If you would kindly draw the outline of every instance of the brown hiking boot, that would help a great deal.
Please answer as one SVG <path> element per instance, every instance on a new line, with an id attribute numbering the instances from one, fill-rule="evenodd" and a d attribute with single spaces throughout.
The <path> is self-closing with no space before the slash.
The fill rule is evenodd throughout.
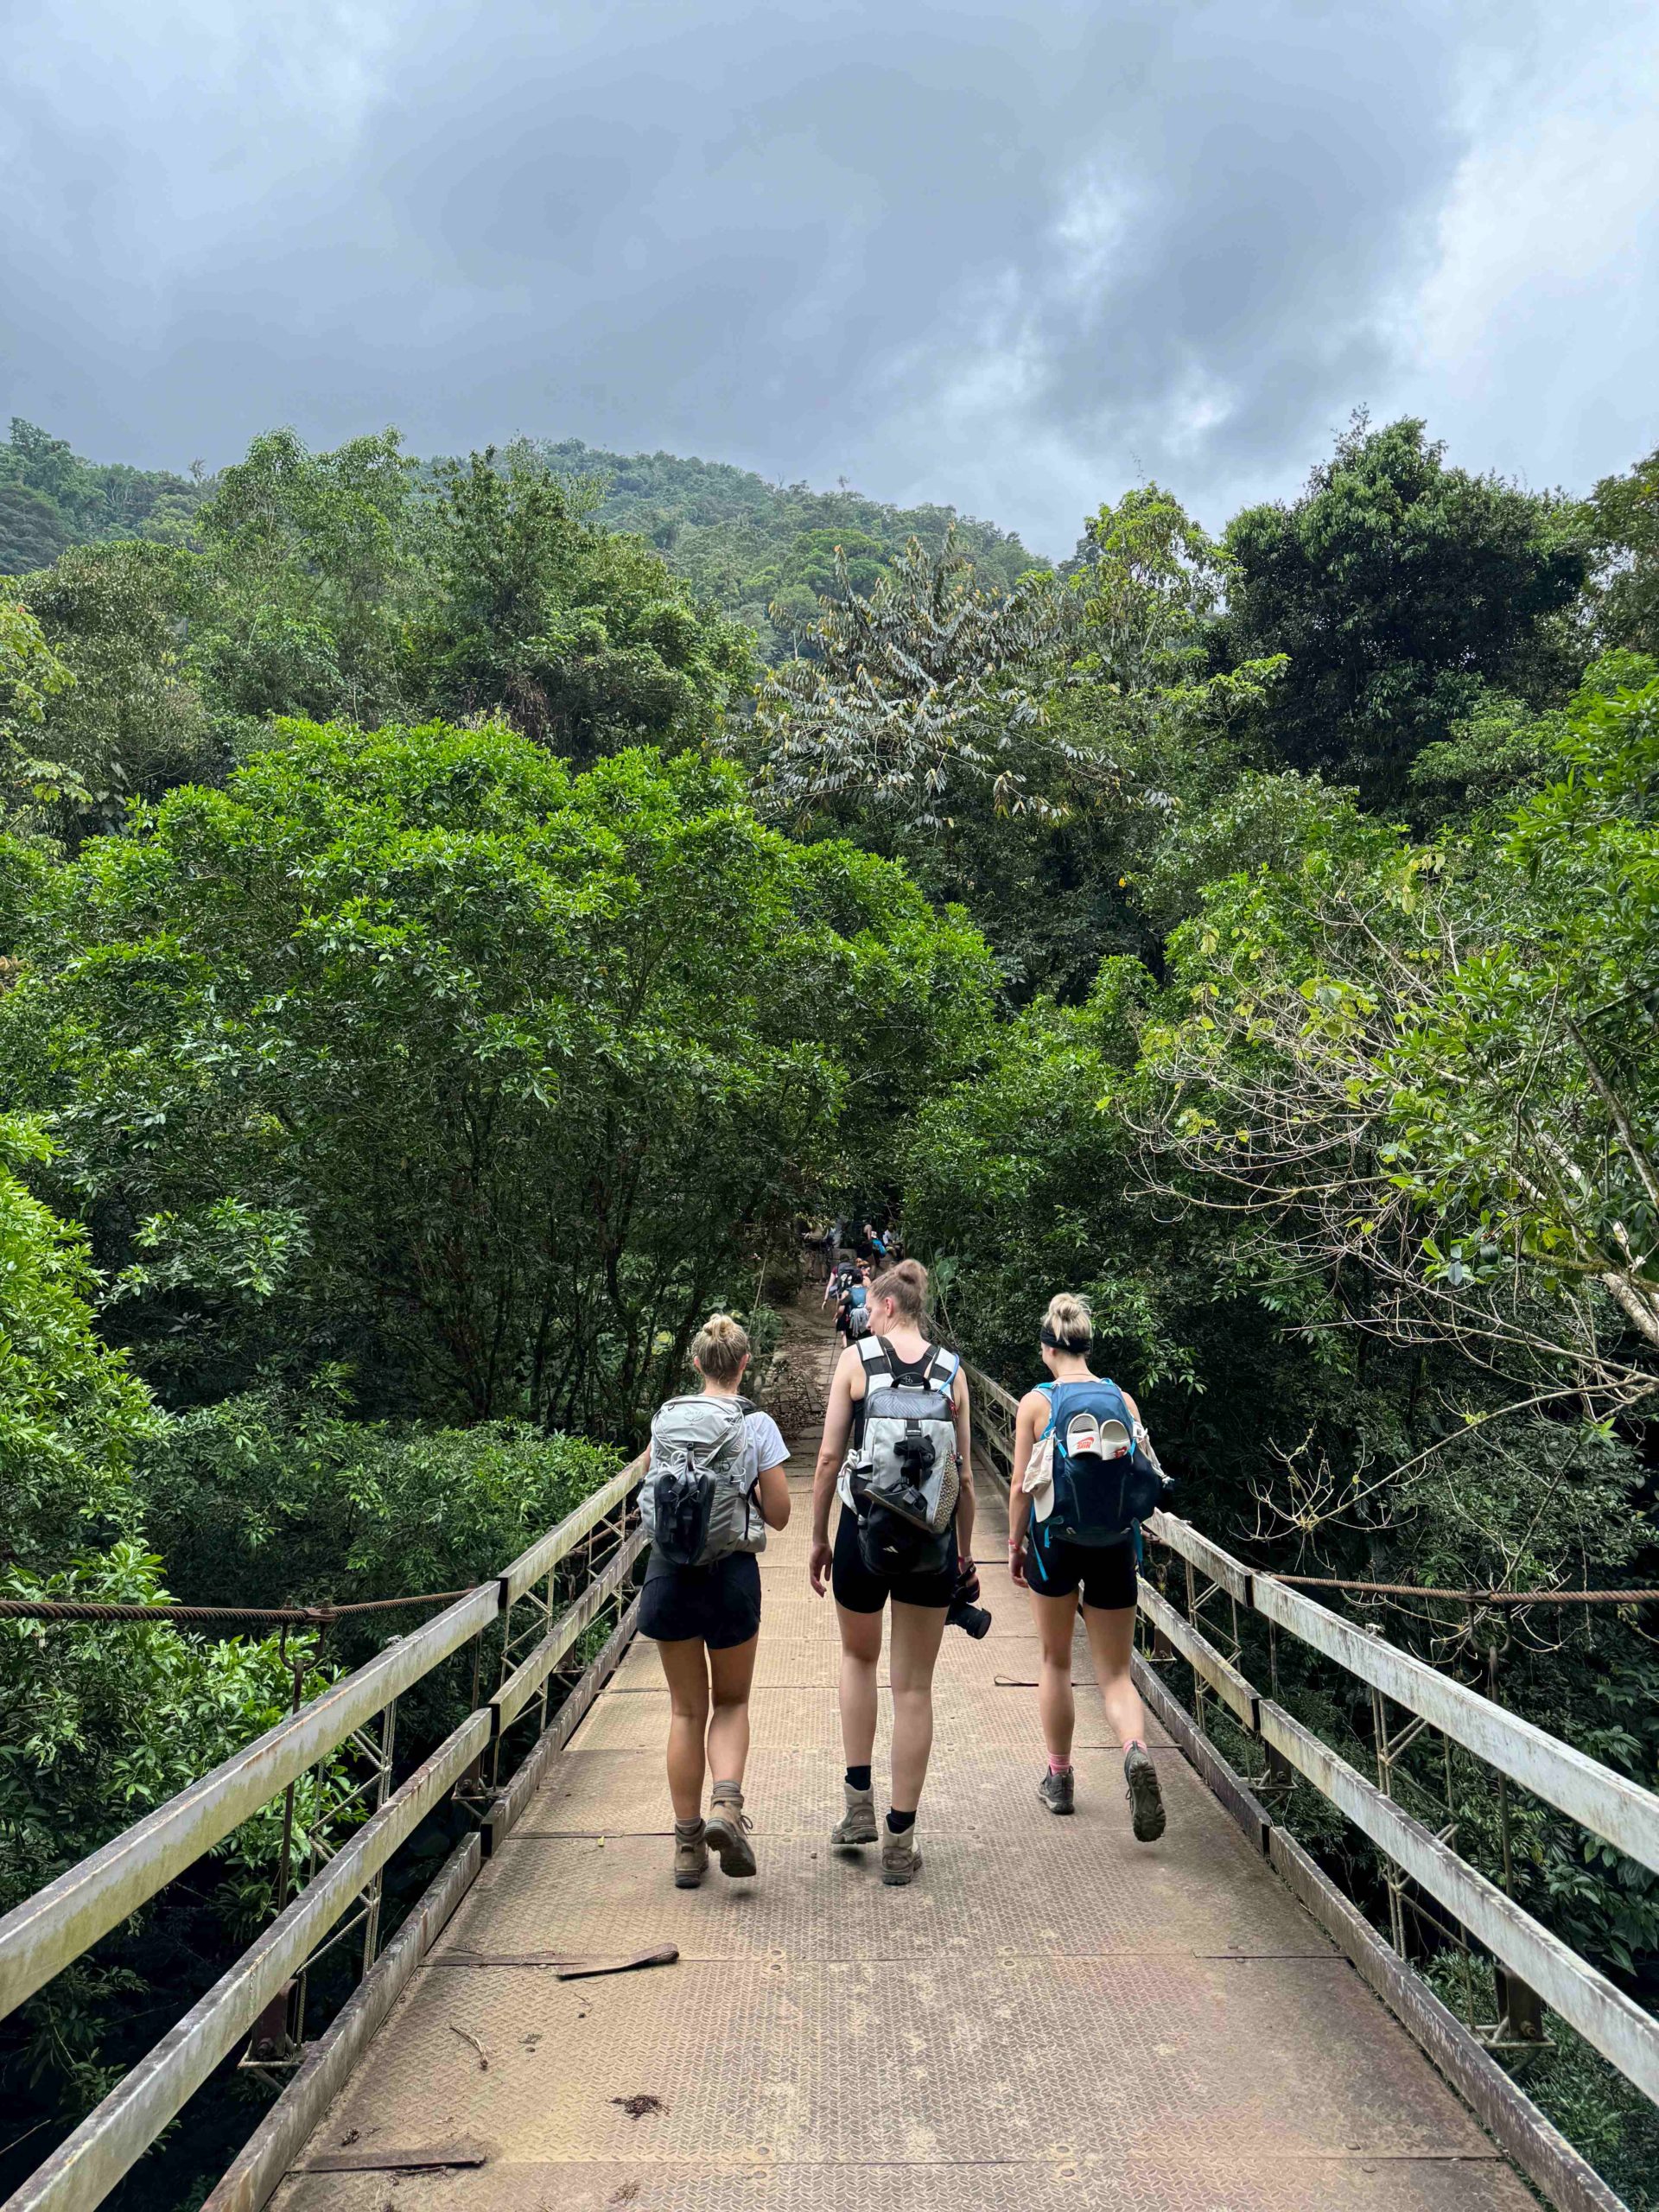
<path id="1" fill-rule="evenodd" d="M 1156 1766 L 1147 1750 L 1138 1745 L 1131 1746 L 1125 1754 L 1124 1767 L 1132 1815 L 1133 1833 L 1137 1840 L 1150 1842 L 1160 1839 L 1166 1827 L 1166 1816 Z"/>
<path id="2" fill-rule="evenodd" d="M 908 1885 L 915 1878 L 922 1866 L 922 1856 L 916 1840 L 915 1830 L 912 1827 L 900 1834 L 887 1831 L 882 1837 L 880 1878 L 884 1885 L 893 1886 Z"/>
<path id="3" fill-rule="evenodd" d="M 716 1785 L 704 1832 L 706 1845 L 717 1856 L 722 1873 L 728 1878 L 750 1878 L 757 1873 L 757 1862 L 747 1835 L 752 1825 L 742 1809 L 743 1800 L 741 1789 L 733 1785 Z"/>
<path id="4" fill-rule="evenodd" d="M 834 1847 L 846 1849 L 877 1842 L 878 1832 L 873 1789 L 859 1790 L 844 1783 L 846 1808 L 843 1817 L 832 1831 L 831 1841 Z"/>
<path id="5" fill-rule="evenodd" d="M 675 1886 L 683 1889 L 692 1889 L 700 1885 L 709 1861 L 709 1850 L 705 1837 L 705 1822 L 699 1819 L 693 1822 L 675 1822 L 673 1872 Z"/>

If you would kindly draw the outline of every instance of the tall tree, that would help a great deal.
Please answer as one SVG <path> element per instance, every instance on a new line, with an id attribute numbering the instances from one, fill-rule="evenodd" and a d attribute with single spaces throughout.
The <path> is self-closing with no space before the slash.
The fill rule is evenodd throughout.
<path id="1" fill-rule="evenodd" d="M 411 633 L 410 689 L 423 696 L 426 710 L 457 717 L 496 715 L 580 766 L 625 746 L 648 741 L 672 747 L 705 741 L 718 732 L 728 700 L 747 690 L 753 671 L 747 634 L 693 596 L 645 543 L 598 529 L 589 518 L 594 496 L 562 479 L 535 449 L 524 443 L 440 467 L 440 495 L 426 520 L 423 606 Z"/>
<path id="2" fill-rule="evenodd" d="M 409 615 L 415 563 L 413 468 L 394 429 L 353 440 L 333 452 L 312 454 L 290 429 L 257 437 L 244 460 L 224 471 L 198 523 L 212 558 L 216 592 L 198 655 L 216 699 L 238 715 L 341 715 L 368 721 L 397 710 L 402 702 L 401 642 Z"/>
<path id="3" fill-rule="evenodd" d="M 1607 645 L 1659 656 L 1659 448 L 1622 474 L 1598 481 L 1588 502 L 1592 549 L 1596 558 L 1595 593 L 1598 626 Z"/>
<path id="4" fill-rule="evenodd" d="M 1046 729 L 1043 690 L 1058 667 L 1064 644 L 1063 601 L 1046 579 L 1033 579 L 1005 594 L 979 589 L 969 561 L 949 532 L 937 557 L 912 539 L 902 560 L 865 595 L 855 590 L 845 550 L 836 553 L 836 585 L 812 630 L 812 657 L 785 664 L 766 679 L 756 717 L 764 786 L 770 807 L 798 825 L 868 823 L 904 842 L 950 832 L 959 817 L 984 808 L 1005 815 L 1052 811 L 1040 779 L 1074 751 Z"/>
<path id="5" fill-rule="evenodd" d="M 53 567 L 22 581 L 20 598 L 71 679 L 45 700 L 35 733 L 35 749 L 48 772 L 34 779 L 38 793 L 56 798 L 51 821 L 71 841 L 116 821 L 132 796 L 154 797 L 179 782 L 219 772 L 222 747 L 187 656 L 188 624 L 203 601 L 201 566 L 195 557 L 174 547 L 131 539 L 71 547 Z"/>
<path id="6" fill-rule="evenodd" d="M 293 725 L 218 791 L 175 792 L 131 836 L 96 842 L 60 885 L 23 977 L 0 1002 L 0 1054 L 8 1082 L 58 1113 L 63 1189 L 86 1214 L 115 1291 L 108 1321 L 183 1402 L 348 1360 L 370 1409 L 472 1421 L 509 1415 L 619 1433 L 674 1382 L 690 1328 L 835 1157 L 843 1113 L 876 1173 L 893 1114 L 969 1050 L 984 1001 L 984 951 L 969 930 L 935 916 L 899 870 L 842 847 L 802 849 L 753 819 L 729 765 L 632 751 L 574 778 L 540 746 L 498 725 L 474 732 L 436 725 L 373 733 Z"/>
<path id="7" fill-rule="evenodd" d="M 1216 632 L 1222 665 L 1282 652 L 1289 660 L 1281 684 L 1255 721 L 1262 741 L 1289 765 L 1357 782 L 1366 804 L 1392 807 L 1404 796 L 1410 764 L 1423 746 L 1445 740 L 1490 683 L 1535 707 L 1559 702 L 1577 679 L 1581 652 L 1560 618 L 1581 590 L 1588 569 L 1583 511 L 1557 496 L 1529 493 L 1494 476 L 1476 476 L 1446 464 L 1443 445 L 1427 440 L 1422 422 L 1406 418 L 1375 430 L 1359 416 L 1296 501 L 1248 508 L 1230 523 L 1223 541 L 1230 563 L 1227 611 Z"/>

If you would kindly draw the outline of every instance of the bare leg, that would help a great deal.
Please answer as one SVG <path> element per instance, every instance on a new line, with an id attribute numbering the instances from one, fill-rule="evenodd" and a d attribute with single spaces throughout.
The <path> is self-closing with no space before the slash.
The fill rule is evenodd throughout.
<path id="1" fill-rule="evenodd" d="M 758 1645 L 758 1633 L 742 1644 L 708 1653 L 713 1703 L 707 1732 L 707 1759 L 712 1782 L 742 1781 L 749 1745 L 748 1700 Z"/>
<path id="2" fill-rule="evenodd" d="M 882 1640 L 882 1613 L 855 1613 L 837 1604 L 836 1611 L 842 1648 L 839 1681 L 840 1713 L 845 1764 L 849 1766 L 868 1765 L 872 1758 L 877 1718 L 877 1678 Z"/>
<path id="3" fill-rule="evenodd" d="M 1031 1605 L 1041 1643 L 1039 1694 L 1039 1720 L 1050 1758 L 1064 1765 L 1071 1758 L 1075 1730 L 1075 1701 L 1071 1682 L 1074 1636 L 1077 1603 L 1077 1592 L 1049 1596 L 1031 1591 Z"/>
<path id="4" fill-rule="evenodd" d="M 1134 1686 L 1129 1671 L 1135 1615 L 1135 1607 L 1106 1610 L 1083 1605 L 1084 1622 L 1093 1656 L 1107 1720 L 1122 1745 L 1146 1740 L 1146 1718 L 1141 1700 Z"/>
<path id="5" fill-rule="evenodd" d="M 890 1661 L 893 1707 L 891 1803 L 895 1812 L 916 1810 L 927 1770 L 933 1732 L 931 1694 L 932 1675 L 945 1624 L 945 1609 L 894 1602 L 892 1606 L 893 1627 Z"/>
<path id="6" fill-rule="evenodd" d="M 709 1710 L 709 1657 L 702 1638 L 659 1642 L 657 1646 L 671 1700 L 667 1753 L 668 1782 L 676 1821 L 692 1823 L 701 1817 L 704 1764 L 704 1738 Z"/>

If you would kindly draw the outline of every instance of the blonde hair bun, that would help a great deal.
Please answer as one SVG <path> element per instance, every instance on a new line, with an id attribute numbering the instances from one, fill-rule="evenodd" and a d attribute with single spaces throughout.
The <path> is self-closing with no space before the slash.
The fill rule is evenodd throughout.
<path id="1" fill-rule="evenodd" d="M 1092 1311 L 1087 1298 L 1065 1292 L 1056 1294 L 1049 1302 L 1043 1321 L 1044 1331 L 1054 1339 L 1055 1348 L 1077 1353 L 1088 1350 L 1093 1340 Z"/>
<path id="2" fill-rule="evenodd" d="M 741 1324 L 727 1313 L 715 1313 L 708 1318 L 697 1332 L 691 1347 L 691 1359 L 706 1379 L 718 1382 L 728 1382 L 736 1380 L 751 1350 L 750 1339 Z"/>

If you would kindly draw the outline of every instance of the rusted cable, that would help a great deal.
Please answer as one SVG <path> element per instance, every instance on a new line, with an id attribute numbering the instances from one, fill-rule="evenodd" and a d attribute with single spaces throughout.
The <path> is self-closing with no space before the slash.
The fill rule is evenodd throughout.
<path id="1" fill-rule="evenodd" d="M 283 1627 L 302 1626 L 323 1627 L 347 1616 L 419 1605 L 450 1603 L 470 1593 L 465 1590 L 389 1598 L 338 1605 L 286 1609 L 198 1606 L 172 1604 L 129 1605 L 67 1601 L 29 1600 L 0 1598 L 0 1618 L 96 1624 L 101 1622 L 165 1620 L 193 1625 L 243 1622 Z"/>
<path id="2" fill-rule="evenodd" d="M 1466 1605 L 1641 1605 L 1659 1602 L 1659 1589 L 1598 1591 L 1558 1590 L 1522 1591 L 1484 1591 L 1388 1584 L 1338 1578 L 1281 1574 L 1262 1568 L 1271 1579 L 1292 1586 L 1336 1589 L 1381 1596 L 1438 1599 Z"/>

